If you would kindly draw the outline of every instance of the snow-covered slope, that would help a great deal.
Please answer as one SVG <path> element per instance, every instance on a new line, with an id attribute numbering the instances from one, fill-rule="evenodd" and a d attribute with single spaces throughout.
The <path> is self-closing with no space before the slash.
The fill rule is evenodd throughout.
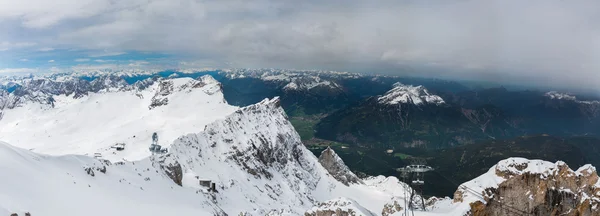
<path id="1" fill-rule="evenodd" d="M 250 215 L 300 215 L 322 202 L 341 197 L 352 199 L 371 212 L 380 212 L 386 202 L 392 199 L 395 194 L 404 194 L 397 191 L 381 190 L 382 186 L 376 182 L 346 185 L 336 180 L 320 165 L 316 157 L 303 145 L 280 105 L 277 98 L 239 109 L 225 118 L 209 124 L 200 132 L 183 136 L 175 140 L 167 154 L 155 155 L 141 161 L 127 162 L 122 165 L 109 165 L 86 156 L 44 156 L 2 143 L 0 149 L 0 172 L 12 177 L 0 181 L 0 208 L 2 212 L 30 212 L 34 215 L 164 215 L 176 208 L 179 215 L 210 215 L 224 213 L 231 215 L 245 214 Z M 200 184 L 199 180 L 208 180 L 216 184 L 216 191 L 210 191 Z"/>
<path id="2" fill-rule="evenodd" d="M 167 178 L 156 172 L 149 160 L 121 165 L 109 165 L 90 157 L 70 155 L 66 156 L 49 156 L 41 155 L 0 142 L 0 172 L 4 176 L 0 181 L 0 215 L 8 215 L 15 213 L 23 216 L 27 211 L 33 215 L 53 215 L 76 216 L 82 215 L 95 216 L 118 215 L 172 215 L 174 211 L 179 215 L 214 215 L 222 211 L 202 194 L 198 194 L 194 191 L 176 186 Z"/>
<path id="3" fill-rule="evenodd" d="M 65 82 L 52 82 L 42 79 L 35 85 L 29 85 L 38 89 L 29 88 L 25 96 L 18 97 L 16 92 L 11 93 L 7 100 L 13 101 L 14 108 L 5 107 L 0 120 L 0 139 L 22 148 L 31 149 L 36 152 L 55 155 L 72 154 L 87 154 L 102 153 L 103 157 L 114 161 L 123 160 L 137 160 L 147 157 L 150 153 L 147 149 L 151 141 L 152 132 L 157 132 L 159 136 L 159 144 L 168 146 L 172 141 L 183 134 L 201 131 L 206 124 L 222 118 L 236 110 L 236 107 L 227 104 L 223 98 L 219 83 L 208 75 L 195 80 L 190 78 L 162 79 L 157 81 L 145 80 L 132 85 L 125 85 L 121 80 L 105 79 L 97 92 L 79 91 L 69 94 L 61 94 Z M 122 152 L 109 148 L 117 143 L 126 143 L 126 148 Z M 51 98 L 51 103 L 31 99 L 30 95 L 44 95 L 36 98 Z M 15 103 L 15 97 L 19 102 Z"/>
<path id="4" fill-rule="evenodd" d="M 445 103 L 443 99 L 439 96 L 430 93 L 427 89 L 422 86 L 405 85 L 401 83 L 395 83 L 392 89 L 387 92 L 382 96 L 378 98 L 379 103 L 386 104 L 413 104 L 418 105 L 429 104 L 433 104 L 437 105 Z"/>

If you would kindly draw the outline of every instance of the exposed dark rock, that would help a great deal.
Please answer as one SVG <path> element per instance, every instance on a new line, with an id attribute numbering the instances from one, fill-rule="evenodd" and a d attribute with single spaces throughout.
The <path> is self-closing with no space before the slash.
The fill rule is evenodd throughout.
<path id="1" fill-rule="evenodd" d="M 337 180 L 346 185 L 353 183 L 359 183 L 362 181 L 353 173 L 352 173 L 342 160 L 334 151 L 334 150 L 328 147 L 328 148 L 324 150 L 321 154 L 319 158 L 319 163 Z"/>

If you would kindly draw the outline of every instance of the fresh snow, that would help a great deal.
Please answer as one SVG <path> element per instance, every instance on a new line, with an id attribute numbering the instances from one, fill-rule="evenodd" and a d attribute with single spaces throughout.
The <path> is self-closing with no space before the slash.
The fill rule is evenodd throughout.
<path id="1" fill-rule="evenodd" d="M 397 104 L 413 104 L 418 105 L 429 104 L 433 104 L 438 105 L 446 103 L 440 96 L 429 93 L 429 92 L 425 87 L 421 86 L 404 85 L 404 84 L 398 82 L 393 85 L 393 88 L 378 98 L 379 103 L 392 105 Z"/>
<path id="2" fill-rule="evenodd" d="M 318 163 L 317 159 L 302 143 L 299 136 L 289 122 L 277 98 L 239 109 L 226 117 L 209 124 L 206 130 L 180 137 L 174 141 L 168 154 L 152 156 L 141 161 L 127 162 L 123 165 L 105 165 L 100 160 L 85 156 L 68 155 L 62 156 L 46 156 L 0 142 L 0 172 L 10 177 L 0 182 L 0 212 L 30 212 L 34 215 L 165 215 L 177 209 L 178 215 L 212 215 L 222 213 L 233 215 L 244 213 L 250 215 L 300 215 L 322 202 L 341 197 L 354 200 L 370 211 L 380 212 L 384 204 L 395 196 L 391 192 L 379 189 L 378 183 L 344 185 L 336 180 Z M 183 187 L 177 185 L 165 175 L 165 167 L 180 163 Z M 212 180 L 217 186 L 217 193 L 209 192 L 195 183 L 195 178 Z M 94 168 L 95 177 L 88 175 L 85 170 L 86 166 Z M 106 173 L 95 170 L 106 166 Z"/>
<path id="3" fill-rule="evenodd" d="M 54 155 L 75 154 L 88 154 L 101 153 L 104 158 L 114 161 L 125 160 L 138 160 L 150 155 L 148 148 L 151 142 L 152 133 L 157 132 L 159 136 L 159 144 L 167 146 L 178 137 L 185 134 L 202 131 L 207 124 L 222 118 L 236 110 L 236 107 L 227 104 L 220 89 L 220 84 L 211 77 L 207 75 L 198 80 L 187 78 L 181 78 L 162 80 L 141 91 L 125 91 L 109 90 L 108 92 L 92 93 L 81 98 L 75 99 L 71 96 L 62 95 L 54 96 L 54 107 L 33 102 L 28 102 L 19 107 L 3 110 L 3 117 L 0 121 L 0 139 L 22 148 L 31 149 L 36 152 Z M 168 98 L 168 104 L 149 109 L 152 99 L 158 92 L 160 82 L 172 82 L 174 91 L 161 97 Z M 116 151 L 110 147 L 118 143 L 126 143 L 125 151 Z M 202 82 L 206 84 L 199 88 L 193 88 L 193 85 Z"/>
<path id="4" fill-rule="evenodd" d="M 85 215 L 92 216 L 115 215 L 172 215 L 175 209 L 178 215 L 212 215 L 221 210 L 202 194 L 198 194 L 193 190 L 179 187 L 168 179 L 157 173 L 148 160 L 122 165 L 107 166 L 99 161 L 90 157 L 74 155 L 60 156 L 51 156 L 41 155 L 0 142 L 0 171 L 5 177 L 0 182 L 0 214 L 5 215 L 16 213 L 22 216 L 27 211 L 34 215 L 55 215 L 74 216 Z M 94 169 L 94 177 L 86 173 L 84 167 L 104 167 L 108 168 L 105 174 Z"/>

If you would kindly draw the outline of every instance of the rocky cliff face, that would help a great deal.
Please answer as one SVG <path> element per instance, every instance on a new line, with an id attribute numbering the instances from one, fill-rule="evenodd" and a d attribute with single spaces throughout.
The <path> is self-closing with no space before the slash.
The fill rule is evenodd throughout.
<path id="1" fill-rule="evenodd" d="M 600 215 L 600 209 L 598 209 L 600 202 L 600 182 L 595 168 L 589 165 L 584 166 L 574 171 L 561 161 L 554 163 L 536 160 L 529 160 L 521 158 L 511 158 L 500 162 L 487 173 L 473 180 L 462 185 L 456 192 L 454 198 L 454 203 L 470 203 L 470 215 Z"/>
<path id="2" fill-rule="evenodd" d="M 334 150 L 328 147 L 328 148 L 324 150 L 321 154 L 319 158 L 319 163 L 337 180 L 346 185 L 354 183 L 362 183 L 360 179 L 353 173 L 349 169 L 344 163 L 340 157 L 336 154 Z"/>

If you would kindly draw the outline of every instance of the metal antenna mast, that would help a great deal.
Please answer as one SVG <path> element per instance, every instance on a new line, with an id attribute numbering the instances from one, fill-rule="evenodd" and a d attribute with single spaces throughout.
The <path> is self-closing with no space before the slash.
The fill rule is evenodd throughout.
<path id="1" fill-rule="evenodd" d="M 396 170 L 400 172 L 403 179 L 406 183 L 411 185 L 413 189 L 411 191 L 409 202 L 407 206 L 411 209 L 411 211 L 415 209 L 414 204 L 416 197 L 420 197 L 420 206 L 423 211 L 427 210 L 426 209 L 423 196 L 422 195 L 423 186 L 425 182 L 424 177 L 424 173 L 433 170 L 433 167 L 427 166 L 424 159 L 412 159 L 411 164 L 405 167 L 399 168 Z"/>

